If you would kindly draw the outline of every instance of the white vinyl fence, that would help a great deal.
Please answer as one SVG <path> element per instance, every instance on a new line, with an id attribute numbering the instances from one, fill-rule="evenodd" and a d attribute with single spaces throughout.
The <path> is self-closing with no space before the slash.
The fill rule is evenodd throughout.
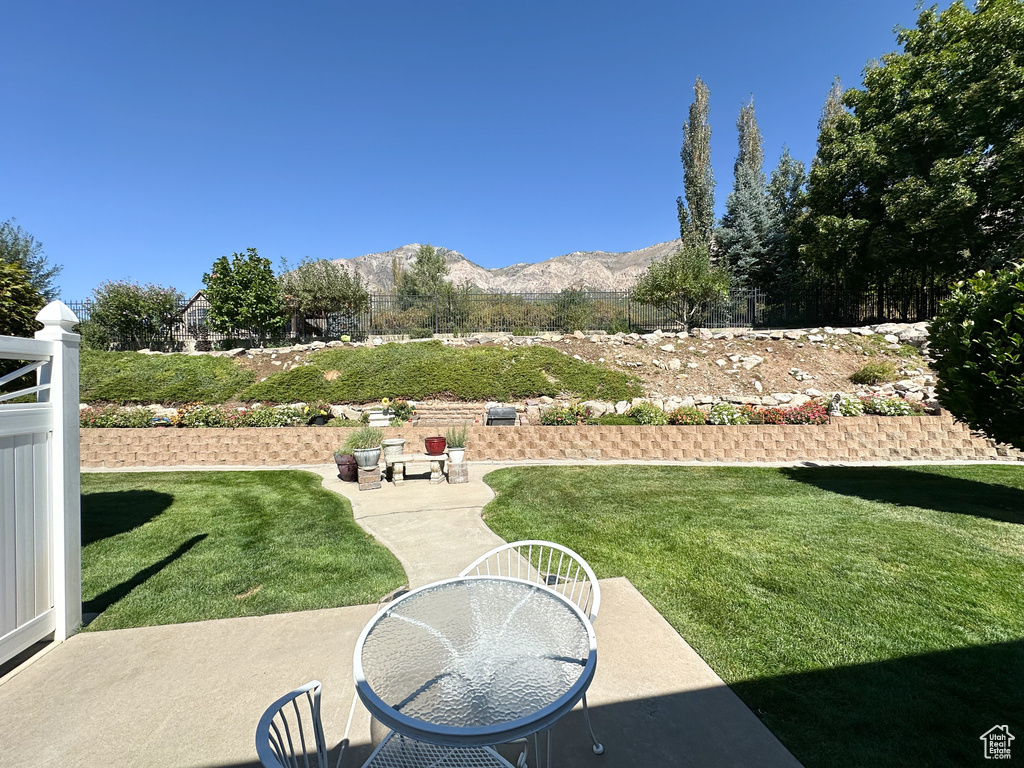
<path id="1" fill-rule="evenodd" d="M 39 641 L 51 636 L 59 643 L 75 631 L 81 622 L 79 415 L 79 335 L 71 330 L 79 319 L 62 303 L 56 300 L 45 307 L 36 317 L 44 326 L 34 339 L 0 336 L 0 359 L 22 361 L 17 370 L 0 377 L 0 386 L 35 371 L 37 385 L 0 394 L 0 664 Z M 34 394 L 37 402 L 15 403 L 9 401 Z"/>

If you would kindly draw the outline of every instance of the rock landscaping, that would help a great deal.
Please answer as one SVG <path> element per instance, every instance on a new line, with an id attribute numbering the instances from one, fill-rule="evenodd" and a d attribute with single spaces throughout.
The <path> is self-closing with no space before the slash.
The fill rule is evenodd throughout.
<path id="1" fill-rule="evenodd" d="M 927 323 L 890 323 L 861 327 L 787 329 L 783 330 L 695 329 L 692 333 L 656 331 L 648 334 L 589 332 L 520 336 L 492 333 L 439 339 L 446 348 L 497 347 L 508 349 L 541 346 L 552 348 L 576 360 L 632 374 L 643 383 L 644 395 L 620 400 L 587 399 L 580 403 L 594 419 L 609 415 L 622 415 L 639 404 L 650 404 L 667 414 L 692 407 L 707 413 L 719 402 L 748 407 L 787 410 L 840 393 L 847 402 L 861 401 L 861 408 L 832 409 L 833 415 L 856 415 L 862 412 L 886 413 L 871 406 L 881 398 L 896 398 L 914 405 L 914 412 L 939 413 L 940 407 L 935 397 L 935 378 L 929 369 Z M 309 365 L 309 354 L 327 349 L 379 347 L 389 344 L 411 344 L 423 341 L 378 336 L 361 342 L 321 341 L 281 348 L 260 348 L 194 353 L 231 359 L 260 382 L 277 373 Z M 540 424 L 543 411 L 578 403 L 578 397 L 545 396 L 514 402 L 522 424 Z M 860 366 L 873 361 L 892 370 L 892 381 L 858 385 L 850 380 Z M 333 412 L 337 418 L 358 419 L 367 403 L 334 404 Z M 170 418 L 175 409 L 150 406 L 154 415 Z M 142 354 L 160 355 L 143 349 Z"/>

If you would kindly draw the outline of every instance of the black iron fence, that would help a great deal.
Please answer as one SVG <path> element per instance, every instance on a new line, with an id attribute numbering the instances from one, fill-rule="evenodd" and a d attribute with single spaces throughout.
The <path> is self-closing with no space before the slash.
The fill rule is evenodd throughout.
<path id="1" fill-rule="evenodd" d="M 432 296 L 401 297 L 390 294 L 371 294 L 367 310 L 353 315 L 292 316 L 270 334 L 250 328 L 237 328 L 226 334 L 212 330 L 207 321 L 209 303 L 202 293 L 182 305 L 171 324 L 153 337 L 152 346 L 167 349 L 210 349 L 249 345 L 263 340 L 273 343 L 349 337 L 352 341 L 374 336 L 408 335 L 414 338 L 437 334 L 508 333 L 516 335 L 581 330 L 640 332 L 679 330 L 687 326 L 710 328 L 768 328 L 857 325 L 889 321 L 911 322 L 930 319 L 947 292 L 924 287 L 903 291 L 876 291 L 852 292 L 833 286 L 782 294 L 769 294 L 759 289 L 732 289 L 725 300 L 702 304 L 690 313 L 688 307 L 656 307 L 634 301 L 630 291 L 564 291 L 557 293 L 483 294 L 456 293 Z M 92 303 L 88 301 L 66 302 L 81 320 L 86 338 Z M 109 342 L 115 347 L 129 346 L 116 337 Z"/>

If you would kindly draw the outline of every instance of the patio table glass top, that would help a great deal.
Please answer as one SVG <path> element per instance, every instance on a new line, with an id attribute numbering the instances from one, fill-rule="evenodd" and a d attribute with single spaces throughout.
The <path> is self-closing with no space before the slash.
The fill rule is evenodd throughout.
<path id="1" fill-rule="evenodd" d="M 543 586 L 513 578 L 476 576 L 438 582 L 406 594 L 378 613 L 365 628 L 356 648 L 354 666 L 358 693 L 373 715 L 399 732 L 422 740 L 451 745 L 494 744 L 541 730 L 562 716 L 583 696 L 596 667 L 596 640 L 590 622 L 574 604 Z"/>

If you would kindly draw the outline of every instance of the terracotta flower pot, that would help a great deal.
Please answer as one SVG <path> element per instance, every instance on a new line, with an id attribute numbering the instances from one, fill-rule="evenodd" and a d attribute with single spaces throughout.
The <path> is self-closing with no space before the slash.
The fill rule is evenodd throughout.
<path id="1" fill-rule="evenodd" d="M 425 450 L 428 455 L 438 456 L 444 453 L 446 445 L 446 441 L 445 437 L 437 436 L 425 438 Z"/>

